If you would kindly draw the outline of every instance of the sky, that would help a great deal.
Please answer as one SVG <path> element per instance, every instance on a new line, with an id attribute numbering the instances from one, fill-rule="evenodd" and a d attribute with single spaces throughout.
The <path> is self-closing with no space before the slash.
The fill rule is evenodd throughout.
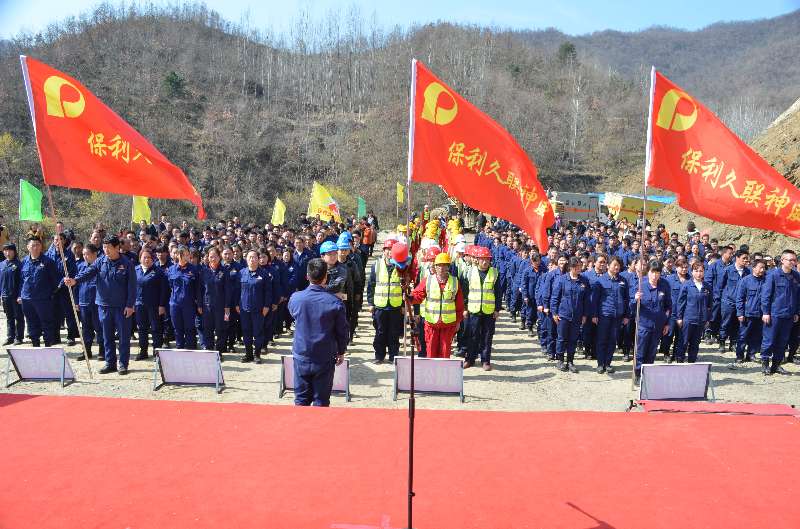
<path id="1" fill-rule="evenodd" d="M 568 2 L 536 0 L 504 0 L 482 1 L 458 0 L 279 0 L 206 0 L 205 4 L 232 22 L 239 22 L 243 13 L 249 12 L 251 27 L 285 32 L 300 11 L 305 10 L 315 16 L 322 16 L 331 11 L 343 12 L 356 5 L 364 16 L 376 15 L 379 24 L 387 28 L 440 21 L 518 29 L 541 29 L 553 27 L 573 36 L 604 30 L 635 31 L 655 25 L 663 25 L 690 30 L 699 29 L 719 21 L 733 21 L 769 18 L 800 9 L 800 0 L 672 0 L 657 2 L 646 0 L 573 0 Z M 23 31 L 34 32 L 44 29 L 49 23 L 90 10 L 98 0 L 0 0 L 0 38 L 9 38 Z M 165 0 L 151 0 L 155 5 L 165 4 Z"/>

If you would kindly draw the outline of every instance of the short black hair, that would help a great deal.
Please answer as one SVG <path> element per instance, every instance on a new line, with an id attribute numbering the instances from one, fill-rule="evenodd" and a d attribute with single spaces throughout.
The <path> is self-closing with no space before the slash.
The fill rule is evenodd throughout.
<path id="1" fill-rule="evenodd" d="M 314 258 L 309 261 L 307 267 L 307 274 L 308 278 L 312 283 L 317 284 L 321 283 L 327 274 L 328 267 L 326 262 L 320 258 Z"/>
<path id="2" fill-rule="evenodd" d="M 111 235 L 107 237 L 103 240 L 103 244 L 107 244 L 115 247 L 120 245 L 120 241 L 118 237 L 115 235 Z"/>
<path id="3" fill-rule="evenodd" d="M 99 252 L 99 248 L 95 245 L 91 243 L 88 244 L 83 248 L 87 250 L 91 253 L 96 254 Z"/>

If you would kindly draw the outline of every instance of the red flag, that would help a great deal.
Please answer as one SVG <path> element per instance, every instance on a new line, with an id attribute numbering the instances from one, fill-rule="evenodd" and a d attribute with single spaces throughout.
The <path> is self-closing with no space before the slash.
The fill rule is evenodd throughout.
<path id="1" fill-rule="evenodd" d="M 449 195 L 456 197 L 470 207 L 508 220 L 524 229 L 536 242 L 541 253 L 547 251 L 548 245 L 546 230 L 554 221 L 552 207 L 537 177 L 537 168 L 508 131 L 483 113 L 435 76 L 420 62 L 413 59 L 410 120 L 409 163 L 409 181 L 426 182 L 441 185 Z"/>
<path id="2" fill-rule="evenodd" d="M 170 162 L 147 140 L 75 79 L 45 64 L 25 56 L 20 57 L 41 165 L 45 182 L 49 185 L 166 199 L 187 199 L 198 207 L 198 218 L 205 218 L 201 198 L 182 170 Z"/>
<path id="3" fill-rule="evenodd" d="M 711 112 L 698 101 L 653 68 L 651 76 L 651 94 L 646 174 L 648 184 L 675 192 L 678 196 L 678 204 L 685 209 L 714 220 L 729 224 L 772 230 L 800 238 L 800 191 L 731 131 Z"/>

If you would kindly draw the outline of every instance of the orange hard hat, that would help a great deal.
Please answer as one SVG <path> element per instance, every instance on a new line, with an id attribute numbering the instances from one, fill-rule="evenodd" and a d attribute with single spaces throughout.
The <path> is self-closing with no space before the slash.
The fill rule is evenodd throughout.
<path id="1" fill-rule="evenodd" d="M 391 250 L 392 258 L 395 262 L 399 263 L 403 263 L 407 261 L 409 253 L 407 245 L 403 243 L 397 242 L 392 246 Z"/>

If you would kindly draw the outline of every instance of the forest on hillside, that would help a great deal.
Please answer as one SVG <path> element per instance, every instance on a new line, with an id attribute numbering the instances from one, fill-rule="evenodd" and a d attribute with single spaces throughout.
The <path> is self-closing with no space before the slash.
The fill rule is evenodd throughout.
<path id="1" fill-rule="evenodd" d="M 770 20 L 715 25 L 694 33 L 659 27 L 636 33 L 603 32 L 573 38 L 553 30 L 523 31 L 441 24 L 387 29 L 354 7 L 343 12 L 299 13 L 290 31 L 280 34 L 260 29 L 267 23 L 243 17 L 237 24 L 226 20 L 200 3 L 161 7 L 101 4 L 90 13 L 60 21 L 38 35 L 23 34 L 0 44 L 0 208 L 8 213 L 15 210 L 18 178 L 42 184 L 18 58 L 25 53 L 77 78 L 185 171 L 201 194 L 211 219 L 233 214 L 261 221 L 268 219 L 276 195 L 284 199 L 292 216 L 305 210 L 312 180 L 330 185 L 345 211 L 353 211 L 357 194 L 379 213 L 394 215 L 394 182 L 405 180 L 410 60 L 415 56 L 455 89 L 509 130 L 537 164 L 545 188 L 587 191 L 624 188 L 627 177 L 641 178 L 649 69 L 651 63 L 702 100 L 746 139 L 752 138 L 799 96 L 800 67 L 794 56 L 800 47 L 800 11 Z M 128 222 L 131 198 L 59 189 L 55 193 L 59 213 L 80 227 L 96 218 L 120 226 Z M 188 217 L 193 211 L 188 203 L 153 201 L 153 212 Z M 441 204 L 443 195 L 429 186 L 414 186 L 416 207 L 428 200 Z"/>

